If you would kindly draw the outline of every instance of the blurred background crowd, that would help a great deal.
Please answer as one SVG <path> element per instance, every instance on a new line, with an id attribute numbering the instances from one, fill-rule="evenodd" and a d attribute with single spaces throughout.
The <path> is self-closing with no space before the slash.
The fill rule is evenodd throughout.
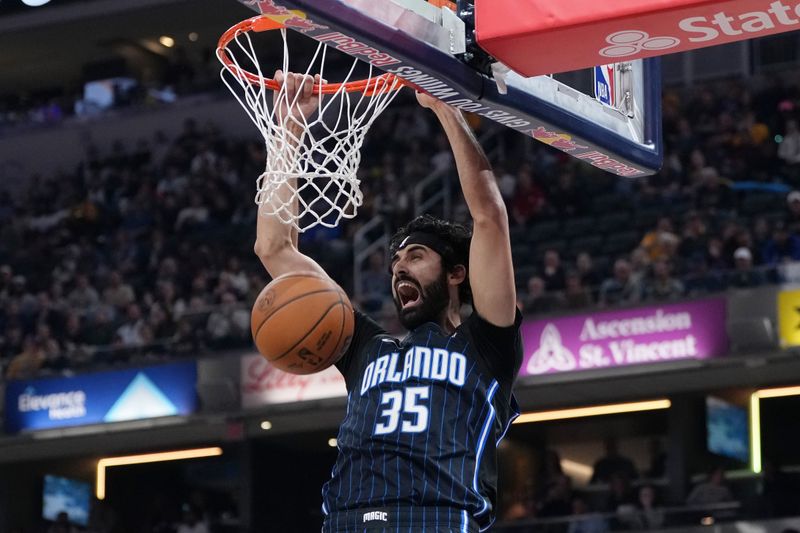
<path id="1" fill-rule="evenodd" d="M 7 379 L 73 371 L 81 368 L 250 346 L 249 307 L 268 279 L 252 252 L 255 225 L 254 180 L 262 171 L 266 154 L 256 135 L 227 138 L 212 124 L 187 120 L 180 134 L 170 139 L 161 130 L 132 144 L 116 142 L 106 154 L 90 146 L 69 171 L 47 176 L 31 176 L 16 194 L 0 190 L 0 367 Z M 509 212 L 520 305 L 526 316 L 674 299 L 777 282 L 793 275 L 792 264 L 800 257 L 800 185 L 800 132 L 797 125 L 800 96 L 795 85 L 776 77 L 764 82 L 724 81 L 687 89 L 668 89 L 664 94 L 666 158 L 663 170 L 649 179 L 625 180 L 609 176 L 530 139 L 471 118 L 479 136 L 490 139 L 496 176 Z M 365 199 L 357 219 L 335 229 L 315 228 L 302 235 L 301 248 L 318 260 L 353 295 L 357 304 L 396 330 L 384 251 L 378 251 L 361 264 L 357 287 L 352 276 L 354 237 L 364 223 L 379 215 L 391 231 L 415 215 L 413 185 L 434 172 L 457 184 L 449 147 L 431 114 L 416 106 L 410 93 L 374 125 L 365 143 L 360 171 Z M 468 223 L 468 212 L 455 185 L 450 217 Z"/>

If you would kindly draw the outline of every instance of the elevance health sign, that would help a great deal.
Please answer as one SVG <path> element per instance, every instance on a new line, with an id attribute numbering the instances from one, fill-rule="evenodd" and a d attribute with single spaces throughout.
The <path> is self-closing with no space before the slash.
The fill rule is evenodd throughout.
<path id="1" fill-rule="evenodd" d="M 159 417 L 192 414 L 197 408 L 196 386 L 197 373 L 196 362 L 182 362 L 167 365 L 88 374 L 65 378 L 12 381 L 7 383 L 5 398 L 5 430 L 10 433 L 103 423 L 109 423 Z"/>
<path id="2" fill-rule="evenodd" d="M 726 331 L 726 302 L 722 297 L 680 303 L 615 311 L 609 311 L 545 320 L 526 321 L 522 326 L 524 353 L 520 376 L 539 375 L 602 368 L 610 368 L 687 359 L 704 359 L 726 355 L 728 348 L 728 339 Z"/>

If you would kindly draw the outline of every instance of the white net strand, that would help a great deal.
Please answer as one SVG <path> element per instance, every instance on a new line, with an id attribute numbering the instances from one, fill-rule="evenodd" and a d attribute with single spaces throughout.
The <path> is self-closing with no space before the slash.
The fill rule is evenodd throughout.
<path id="1" fill-rule="evenodd" d="M 291 224 L 301 232 L 318 225 L 334 228 L 344 218 L 353 218 L 364 201 L 357 173 L 361 157 L 360 150 L 366 134 L 373 122 L 391 103 L 402 85 L 398 78 L 384 79 L 369 64 L 368 81 L 365 90 L 348 93 L 344 84 L 353 76 L 360 61 L 355 60 L 335 93 L 317 96 L 317 112 L 311 117 L 305 117 L 300 113 L 292 114 L 298 107 L 298 96 L 303 86 L 317 72 L 323 80 L 328 46 L 319 44 L 304 73 L 305 77 L 294 98 L 290 99 L 285 86 L 281 86 L 273 106 L 273 91 L 267 87 L 249 32 L 239 30 L 226 50 L 234 66 L 222 68 L 221 78 L 264 137 L 267 156 L 265 172 L 257 179 L 257 192 L 255 198 L 261 215 L 276 216 L 282 223 Z M 283 44 L 282 71 L 290 72 L 288 45 L 285 29 L 281 29 Z M 236 53 L 262 81 L 254 84 L 245 77 Z M 294 120 L 301 132 L 299 139 L 286 126 L 286 120 Z M 289 118 L 283 118 L 280 109 L 289 110 Z"/>

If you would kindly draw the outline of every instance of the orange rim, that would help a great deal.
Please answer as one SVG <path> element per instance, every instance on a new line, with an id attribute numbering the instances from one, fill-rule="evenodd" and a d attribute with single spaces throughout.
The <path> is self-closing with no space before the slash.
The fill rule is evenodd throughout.
<path id="1" fill-rule="evenodd" d="M 228 45 L 239 35 L 250 31 L 259 32 L 274 30 L 283 28 L 284 26 L 264 16 L 257 16 L 242 21 L 228 29 L 220 38 L 218 42 L 217 55 L 227 70 L 235 76 L 252 84 L 264 86 L 274 91 L 279 91 L 282 85 L 273 79 L 261 76 L 241 68 L 234 63 L 228 52 Z M 393 90 L 398 90 L 404 86 L 405 82 L 393 74 L 385 73 L 374 78 L 353 81 L 345 83 L 315 83 L 313 87 L 313 94 L 333 94 L 338 92 L 344 87 L 344 92 L 361 92 L 369 96 Z M 395 81 L 399 81 L 400 85 L 394 87 Z"/>

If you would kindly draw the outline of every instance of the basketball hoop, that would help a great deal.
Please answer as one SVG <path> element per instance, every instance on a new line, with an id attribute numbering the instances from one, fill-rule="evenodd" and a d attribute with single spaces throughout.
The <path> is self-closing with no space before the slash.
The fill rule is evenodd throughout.
<path id="1" fill-rule="evenodd" d="M 250 33 L 279 29 L 283 43 L 282 72 L 290 72 L 286 28 L 266 17 L 258 16 L 239 22 L 223 34 L 218 43 L 217 56 L 223 65 L 221 78 L 262 134 L 266 145 L 266 170 L 258 179 L 255 199 L 261 215 L 277 216 L 283 223 L 291 224 L 301 232 L 317 225 L 334 228 L 344 218 L 353 218 L 363 201 L 357 172 L 361 156 L 360 149 L 366 134 L 376 117 L 384 111 L 405 83 L 393 74 L 378 74 L 370 64 L 365 79 L 351 80 L 360 62 L 355 58 L 342 82 L 328 84 L 324 75 L 327 45 L 320 43 L 303 73 L 307 76 L 301 84 L 314 83 L 313 92 L 317 101 L 316 118 L 304 117 L 297 113 L 301 133 L 299 137 L 288 130 L 275 109 L 282 107 L 291 110 L 298 109 L 297 95 L 290 99 L 285 86 L 264 75 L 252 42 Z M 320 83 L 307 82 L 318 74 Z M 278 91 L 275 107 L 273 101 L 273 91 Z M 243 60 L 251 70 L 242 66 Z"/>

